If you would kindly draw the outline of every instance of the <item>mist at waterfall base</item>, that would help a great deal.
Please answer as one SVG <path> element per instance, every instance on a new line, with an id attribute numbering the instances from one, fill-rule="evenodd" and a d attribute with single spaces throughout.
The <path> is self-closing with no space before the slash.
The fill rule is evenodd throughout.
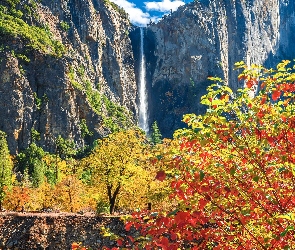
<path id="1" fill-rule="evenodd" d="M 139 104 L 139 127 L 144 130 L 147 134 L 149 134 L 148 113 L 148 96 L 146 84 L 146 68 L 144 50 L 144 28 L 140 28 L 140 57 L 139 78 L 138 88 Z"/>

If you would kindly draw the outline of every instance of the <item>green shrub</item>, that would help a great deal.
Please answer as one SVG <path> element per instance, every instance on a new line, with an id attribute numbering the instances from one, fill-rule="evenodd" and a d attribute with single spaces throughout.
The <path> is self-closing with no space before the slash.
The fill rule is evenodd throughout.
<path id="1" fill-rule="evenodd" d="M 70 28 L 70 25 L 66 22 L 62 21 L 60 24 L 61 27 L 63 31 L 67 32 Z"/>
<path id="2" fill-rule="evenodd" d="M 82 119 L 80 123 L 81 134 L 83 138 L 88 135 L 90 136 L 93 135 L 93 132 L 90 131 L 87 126 L 86 121 L 85 119 Z"/>
<path id="3" fill-rule="evenodd" d="M 20 37 L 24 39 L 27 43 L 28 47 L 34 50 L 38 50 L 43 52 L 54 56 L 61 57 L 64 52 L 65 52 L 65 48 L 62 43 L 53 39 L 52 35 L 48 29 L 40 27 L 28 25 L 26 22 L 18 17 L 8 14 L 7 14 L 0 10 L 0 36 L 3 36 L 3 39 L 5 36 L 16 37 Z"/>
<path id="4" fill-rule="evenodd" d="M 96 213 L 98 214 L 105 213 L 109 213 L 110 207 L 110 205 L 106 202 L 102 201 L 98 201 L 100 202 L 97 202 Z"/>

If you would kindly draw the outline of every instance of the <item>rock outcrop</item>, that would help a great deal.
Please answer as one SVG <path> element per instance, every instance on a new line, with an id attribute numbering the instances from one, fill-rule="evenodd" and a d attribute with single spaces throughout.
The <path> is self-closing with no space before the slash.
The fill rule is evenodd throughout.
<path id="1" fill-rule="evenodd" d="M 237 80 L 238 72 L 233 70 L 234 63 L 242 60 L 249 64 L 262 64 L 268 67 L 274 67 L 276 63 L 284 59 L 295 59 L 295 48 L 292 44 L 295 39 L 295 2 L 286 0 L 254 0 L 248 1 L 238 0 L 232 1 L 210 0 L 199 0 L 180 7 L 177 11 L 163 17 L 159 23 L 148 26 L 146 30 L 146 51 L 148 79 L 150 92 L 150 122 L 157 121 L 163 136 L 170 136 L 174 130 L 184 125 L 181 121 L 183 113 L 201 113 L 205 111 L 206 107 L 199 104 L 200 98 L 205 92 L 208 85 L 207 76 L 222 76 L 234 90 L 242 86 Z"/>
<path id="2" fill-rule="evenodd" d="M 103 246 L 111 248 L 117 246 L 116 240 L 106 236 L 104 236 L 103 228 L 118 236 L 125 237 L 129 235 L 134 237 L 136 233 L 133 229 L 128 232 L 124 229 L 124 223 L 117 217 L 101 217 L 92 215 L 90 216 L 84 215 L 59 213 L 55 214 L 51 213 L 34 213 L 1 213 L 0 220 L 0 249 L 15 249 L 24 250 L 33 249 L 40 250 L 44 249 L 53 250 L 60 250 L 71 249 L 71 246 L 74 242 L 79 243 L 92 249 L 103 249 Z"/>
<path id="3" fill-rule="evenodd" d="M 86 142 L 90 144 L 92 140 L 105 135 L 118 126 L 123 126 L 121 122 L 135 123 L 137 114 L 136 97 L 136 86 L 134 70 L 134 62 L 130 39 L 128 35 L 131 25 L 125 13 L 117 6 L 108 1 L 100 0 L 93 1 L 89 0 L 78 1 L 74 0 L 60 0 L 44 1 L 13 1 L 18 3 L 15 7 L 7 3 L 10 1 L 1 1 L 0 4 L 9 10 L 1 12 L 1 20 L 11 20 L 16 23 L 23 19 L 32 27 L 39 27 L 46 31 L 51 41 L 58 41 L 64 45 L 64 53 L 60 56 L 52 55 L 30 45 L 26 34 L 22 36 L 21 31 L 17 29 L 16 36 L 8 27 L 6 32 L 4 27 L 1 31 L 0 43 L 1 47 L 0 52 L 1 61 L 0 66 L 0 130 L 6 131 L 10 150 L 14 154 L 27 147 L 32 140 L 31 133 L 32 129 L 40 133 L 41 139 L 37 143 L 48 151 L 54 151 L 54 140 L 59 134 L 64 138 L 73 139 L 78 146 L 83 146 Z M 83 138 L 83 126 L 84 123 L 94 135 Z M 19 17 L 16 11 L 22 11 L 24 15 L 18 19 L 14 17 Z M 121 116 L 126 116 L 124 121 L 119 120 Z M 30 9 L 29 16 L 27 9 Z"/>

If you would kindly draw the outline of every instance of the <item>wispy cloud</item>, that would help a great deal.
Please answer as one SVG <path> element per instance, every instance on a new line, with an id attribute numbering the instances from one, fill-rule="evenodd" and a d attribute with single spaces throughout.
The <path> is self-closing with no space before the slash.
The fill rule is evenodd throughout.
<path id="1" fill-rule="evenodd" d="M 146 12 L 139 8 L 133 3 L 128 1 L 129 0 L 110 0 L 113 2 L 124 9 L 129 15 L 131 23 L 132 23 L 138 26 L 146 26 L 150 21 L 156 22 L 160 19 L 162 14 L 171 10 L 174 11 L 180 6 L 186 4 L 182 1 L 178 0 L 163 0 L 160 2 L 150 1 L 152 2 L 144 2 L 145 6 Z M 158 13 L 160 14 L 151 16 L 149 12 L 150 11 L 152 11 L 154 15 L 155 13 L 153 12 L 160 12 Z"/>
<path id="2" fill-rule="evenodd" d="M 124 9 L 129 15 L 131 23 L 132 23 L 139 26 L 145 26 L 150 20 L 150 19 L 154 20 L 153 19 L 148 12 L 144 12 L 139 8 L 137 8 L 135 4 L 130 2 L 126 0 L 112 0 L 112 2 L 116 3 L 116 4 Z"/>
<path id="3" fill-rule="evenodd" d="M 166 12 L 171 10 L 173 11 L 177 10 L 178 7 L 185 4 L 183 1 L 176 0 L 174 1 L 167 0 L 163 0 L 160 2 L 154 2 L 156 1 L 149 2 L 145 2 L 144 1 L 145 7 L 148 11 L 153 11 Z"/>

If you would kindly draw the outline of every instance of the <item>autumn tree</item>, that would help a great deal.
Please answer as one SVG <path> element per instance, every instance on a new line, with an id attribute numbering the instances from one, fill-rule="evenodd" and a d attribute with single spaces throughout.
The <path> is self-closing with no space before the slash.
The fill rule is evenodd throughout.
<path id="1" fill-rule="evenodd" d="M 56 198 L 55 199 L 59 206 L 62 211 L 66 211 L 75 212 L 79 211 L 82 206 L 82 195 L 85 190 L 83 185 L 81 181 L 74 175 L 68 175 L 59 183 L 56 186 L 54 191 L 55 193 Z"/>
<path id="2" fill-rule="evenodd" d="M 28 189 L 29 195 L 29 196 L 25 203 L 25 208 L 29 210 L 30 211 L 44 211 L 50 209 L 55 209 L 56 207 L 56 200 L 55 190 L 57 189 L 46 181 L 39 186 L 37 187 L 32 187 Z M 19 187 L 14 189 L 14 196 L 21 196 L 25 189 L 24 185 L 23 188 Z M 12 205 L 10 201 L 6 201 L 11 205 Z"/>
<path id="3" fill-rule="evenodd" d="M 140 163 L 140 159 L 146 146 L 146 139 L 143 133 L 137 129 L 130 129 L 130 130 L 118 132 L 110 135 L 107 137 L 98 141 L 98 145 L 94 150 L 92 154 L 85 159 L 84 164 L 85 168 L 90 169 L 92 173 L 91 177 L 93 185 L 103 186 L 107 195 L 110 206 L 110 213 L 114 212 L 115 205 L 118 197 L 123 188 L 131 185 L 134 180 L 134 176 L 137 176 L 138 180 L 140 180 L 140 173 L 144 172 Z"/>
<path id="4" fill-rule="evenodd" d="M 30 200 L 30 193 L 31 189 L 29 187 L 25 186 L 17 185 L 19 186 L 14 186 L 10 189 L 7 189 L 5 194 L 5 198 L 3 202 L 3 207 L 8 210 L 13 211 L 25 211 L 26 207 Z"/>
<path id="5" fill-rule="evenodd" d="M 166 164 L 169 169 L 169 176 L 166 170 L 159 171 L 157 178 L 161 180 L 171 177 L 171 187 L 174 191 L 169 198 L 178 200 L 178 207 L 172 211 L 142 211 L 134 214 L 132 220 L 125 225 L 128 231 L 132 226 L 141 231 L 141 238 L 131 241 L 124 241 L 118 238 L 118 245 L 128 247 L 144 247 L 144 249 L 261 249 L 291 249 L 295 244 L 294 230 L 295 212 L 295 146 L 295 104 L 295 78 L 294 67 L 290 61 L 283 61 L 274 69 L 268 69 L 255 65 L 248 67 L 242 62 L 236 64 L 236 68 L 240 68 L 244 71 L 239 75 L 239 79 L 245 83 L 245 88 L 238 90 L 236 94 L 218 78 L 210 78 L 217 82 L 208 88 L 208 93 L 202 97 L 202 103 L 208 106 L 206 114 L 202 115 L 189 114 L 184 116 L 184 121 L 189 125 L 188 129 L 176 131 L 175 137 L 179 144 L 179 154 L 171 154 L 170 161 L 166 160 Z"/>
<path id="6" fill-rule="evenodd" d="M 12 177 L 12 172 L 13 164 L 11 159 L 10 156 L 6 139 L 6 134 L 2 131 L 0 131 L 0 210 L 2 210 L 2 203 L 4 199 L 5 195 L 5 188 L 7 188 L 11 185 Z"/>

